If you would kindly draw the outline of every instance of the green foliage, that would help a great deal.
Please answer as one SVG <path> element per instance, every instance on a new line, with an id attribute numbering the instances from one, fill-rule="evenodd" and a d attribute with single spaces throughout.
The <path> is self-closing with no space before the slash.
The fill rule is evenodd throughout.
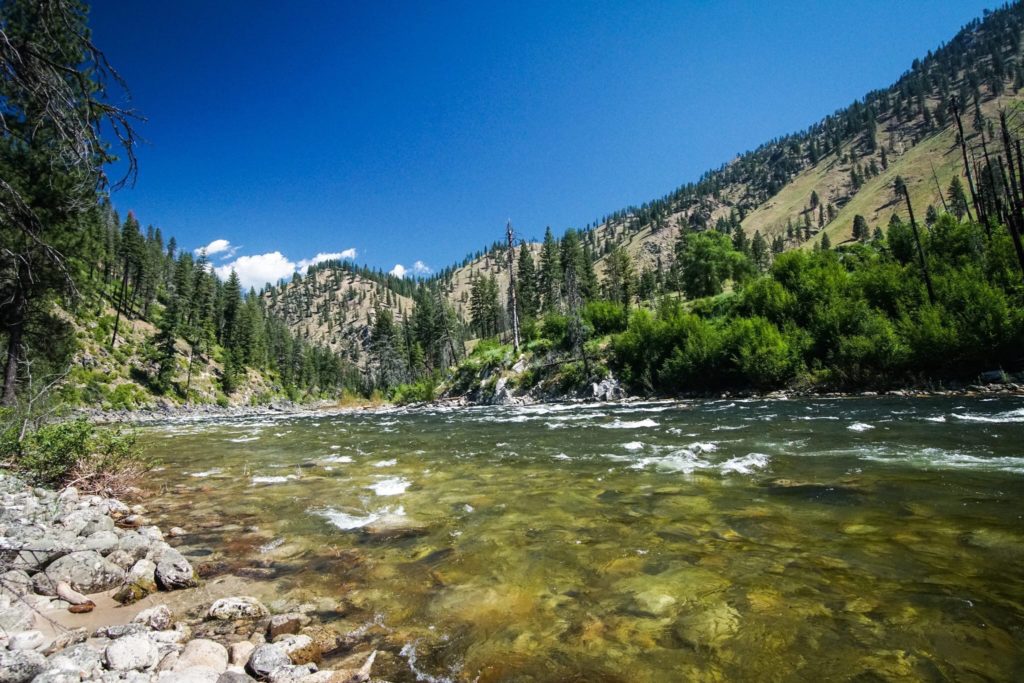
<path id="1" fill-rule="evenodd" d="M 36 484 L 57 486 L 73 484 L 83 489 L 108 491 L 128 485 L 150 466 L 138 446 L 135 433 L 117 428 L 101 428 L 83 419 L 47 424 L 31 431 L 19 442 L 18 435 L 21 428 L 17 423 L 7 425 L 0 437 L 0 456 L 16 471 Z"/>
<path id="2" fill-rule="evenodd" d="M 628 318 L 625 305 L 614 301 L 602 300 L 594 300 L 586 304 L 582 309 L 581 314 L 585 322 L 591 326 L 595 334 L 600 336 L 620 332 L 626 329 Z"/>

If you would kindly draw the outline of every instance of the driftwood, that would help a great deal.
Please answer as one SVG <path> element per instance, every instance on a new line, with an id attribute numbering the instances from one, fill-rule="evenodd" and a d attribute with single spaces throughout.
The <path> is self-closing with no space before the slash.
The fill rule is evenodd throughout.
<path id="1" fill-rule="evenodd" d="M 58 581 L 56 587 L 56 593 L 59 598 L 71 604 L 69 608 L 69 612 L 76 613 L 81 613 L 90 612 L 95 606 L 94 602 L 84 595 L 76 591 L 65 581 Z"/>
<path id="2" fill-rule="evenodd" d="M 367 658 L 362 666 L 357 670 L 339 670 L 331 680 L 341 683 L 367 683 L 370 679 L 370 673 L 377 654 L 377 650 L 373 650 Z"/>

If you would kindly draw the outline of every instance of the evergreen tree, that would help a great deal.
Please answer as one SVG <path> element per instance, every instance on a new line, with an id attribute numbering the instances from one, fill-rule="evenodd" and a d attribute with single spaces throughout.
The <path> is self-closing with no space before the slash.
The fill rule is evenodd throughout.
<path id="1" fill-rule="evenodd" d="M 540 257 L 540 271 L 539 275 L 541 307 L 544 312 L 554 312 L 558 310 L 560 305 L 560 295 L 562 284 L 562 270 L 558 247 L 549 226 L 546 230 Z"/>
<path id="2" fill-rule="evenodd" d="M 632 261 L 627 252 L 616 245 L 605 259 L 604 295 L 608 300 L 623 304 L 628 307 L 635 292 L 636 285 L 635 280 L 635 273 Z"/>
<path id="3" fill-rule="evenodd" d="M 857 241 L 865 241 L 870 237 L 870 232 L 868 224 L 866 220 L 862 215 L 859 214 L 854 217 L 852 233 L 853 235 L 853 239 Z"/>
<path id="4" fill-rule="evenodd" d="M 950 210 L 958 220 L 962 220 L 967 213 L 968 209 L 968 201 L 963 184 L 959 176 L 954 176 L 947 190 L 947 200 Z"/>
<path id="5" fill-rule="evenodd" d="M 528 245 L 524 243 L 520 245 L 517 266 L 517 281 L 518 291 L 517 302 L 519 306 L 521 315 L 524 319 L 533 318 L 539 312 L 539 291 L 536 267 Z"/>

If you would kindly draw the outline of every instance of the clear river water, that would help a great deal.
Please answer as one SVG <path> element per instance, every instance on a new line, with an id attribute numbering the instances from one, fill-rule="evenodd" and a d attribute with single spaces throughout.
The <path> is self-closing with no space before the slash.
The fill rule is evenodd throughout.
<path id="1" fill-rule="evenodd" d="M 886 397 L 396 410 L 170 422 L 144 429 L 143 441 L 162 464 L 151 482 L 163 491 L 150 505 L 163 524 L 186 527 L 186 550 L 222 565 L 222 571 L 256 577 L 282 596 L 326 596 L 337 605 L 320 616 L 382 651 L 375 671 L 389 681 L 737 681 L 858 680 L 986 681 L 1024 680 L 1024 400 L 1017 398 L 890 398 Z"/>

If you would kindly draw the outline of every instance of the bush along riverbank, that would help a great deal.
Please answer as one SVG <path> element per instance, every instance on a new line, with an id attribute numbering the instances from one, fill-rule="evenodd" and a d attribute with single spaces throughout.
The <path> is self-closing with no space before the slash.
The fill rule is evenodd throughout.
<path id="1" fill-rule="evenodd" d="M 32 487 L 13 475 L 0 473 L 0 494 L 5 502 L 0 514 L 0 683 L 73 683 L 90 680 L 177 683 L 244 683 L 257 680 L 275 683 L 350 683 L 368 681 L 376 652 L 362 652 L 339 660 L 337 668 L 318 669 L 323 657 L 351 644 L 328 628 L 315 623 L 312 605 L 276 615 L 253 596 L 227 596 L 210 602 L 190 561 L 167 541 L 185 533 L 182 529 L 170 528 L 167 536 L 156 526 L 148 525 L 143 506 L 130 507 L 117 499 L 82 494 L 72 487 L 57 491 Z M 178 604 L 177 614 L 167 603 Z"/>

